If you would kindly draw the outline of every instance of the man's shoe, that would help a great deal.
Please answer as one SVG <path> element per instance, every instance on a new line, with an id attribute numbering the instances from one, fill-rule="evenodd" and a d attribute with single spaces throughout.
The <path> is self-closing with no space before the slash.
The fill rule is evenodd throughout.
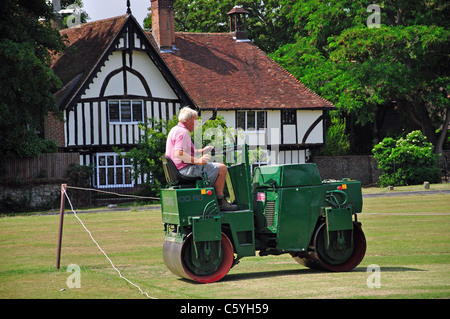
<path id="1" fill-rule="evenodd" d="M 238 210 L 238 206 L 237 205 L 233 205 L 228 202 L 225 198 L 222 198 L 218 199 L 219 203 L 219 207 L 220 211 L 234 211 Z"/>

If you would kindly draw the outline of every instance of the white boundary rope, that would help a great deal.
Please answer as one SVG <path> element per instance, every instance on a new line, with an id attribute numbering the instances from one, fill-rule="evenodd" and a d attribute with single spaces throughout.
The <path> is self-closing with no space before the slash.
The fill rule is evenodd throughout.
<path id="1" fill-rule="evenodd" d="M 67 199 L 70 205 L 72 211 L 85 230 L 86 230 L 93 241 L 97 246 L 100 251 L 101 251 L 108 260 L 113 268 L 113 269 L 117 271 L 120 277 L 130 284 L 137 288 L 141 293 L 142 294 L 151 299 L 157 299 L 157 298 L 149 296 L 147 292 L 145 292 L 137 285 L 132 282 L 128 279 L 124 277 L 120 271 L 115 266 L 112 261 L 100 246 L 94 238 L 91 233 L 79 217 L 74 209 L 70 199 L 64 188 L 62 188 Z M 75 187 L 70 187 L 73 188 Z"/>
<path id="2" fill-rule="evenodd" d="M 67 185 L 67 188 L 75 189 L 80 190 L 85 190 L 94 191 L 107 194 L 110 194 L 123 197 L 128 197 L 144 199 L 160 200 L 160 198 L 156 197 L 141 196 L 129 194 L 121 194 L 113 192 L 105 191 L 97 189 L 90 188 L 86 188 L 71 186 Z"/>

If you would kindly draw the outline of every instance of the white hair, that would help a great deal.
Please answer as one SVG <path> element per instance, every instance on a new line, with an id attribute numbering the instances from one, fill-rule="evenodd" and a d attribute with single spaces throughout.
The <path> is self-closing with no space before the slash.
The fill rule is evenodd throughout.
<path id="1" fill-rule="evenodd" d="M 185 122 L 190 119 L 194 117 L 197 117 L 198 115 L 197 111 L 188 107 L 184 107 L 180 110 L 179 114 L 178 119 L 180 122 Z"/>

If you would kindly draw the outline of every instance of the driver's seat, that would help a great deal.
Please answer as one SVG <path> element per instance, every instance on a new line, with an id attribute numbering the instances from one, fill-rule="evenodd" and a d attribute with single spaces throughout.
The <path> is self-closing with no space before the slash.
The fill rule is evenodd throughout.
<path id="1" fill-rule="evenodd" d="M 188 177 L 181 175 L 173 162 L 169 157 L 165 156 L 164 155 L 161 159 L 166 180 L 168 184 L 172 186 L 189 185 L 195 185 L 197 180 L 202 180 L 202 178 L 200 177 Z"/>

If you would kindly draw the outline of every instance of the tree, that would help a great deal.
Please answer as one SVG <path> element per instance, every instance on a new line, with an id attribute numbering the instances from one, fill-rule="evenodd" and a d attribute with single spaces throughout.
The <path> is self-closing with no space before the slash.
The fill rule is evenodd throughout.
<path id="1" fill-rule="evenodd" d="M 346 132 L 346 119 L 340 119 L 337 117 L 331 117 L 331 124 L 327 130 L 326 137 L 326 142 L 325 146 L 320 151 L 319 156 L 344 156 L 349 154 L 350 148 L 349 136 Z"/>
<path id="2" fill-rule="evenodd" d="M 338 107 L 337 117 L 346 118 L 350 131 L 368 131 L 365 127 L 372 127 L 372 134 L 376 134 L 385 113 L 390 110 L 398 110 L 403 116 L 404 132 L 419 128 L 435 146 L 435 152 L 440 153 L 445 139 L 450 116 L 449 86 L 450 66 L 449 46 L 450 42 L 450 4 L 444 0 L 386 0 L 378 1 L 380 12 L 380 27 L 370 28 L 367 23 L 373 13 L 372 0 L 340 0 L 324 2 L 319 0 L 279 0 L 243 0 L 235 2 L 249 11 L 248 24 L 249 37 L 262 49 L 278 62 L 303 83 L 317 93 L 330 101 Z M 176 29 L 180 31 L 197 32 L 228 32 L 228 18 L 225 14 L 236 4 L 230 0 L 219 1 L 203 0 L 192 1 L 178 0 L 175 4 Z M 362 134 L 352 134 L 353 146 L 365 144 L 361 138 Z M 439 127 L 444 127 L 437 137 L 435 132 Z M 384 136 L 373 136 L 377 141 Z M 362 151 L 370 152 L 371 146 Z"/>
<path id="3" fill-rule="evenodd" d="M 358 27 L 347 30 L 330 42 L 330 46 L 333 50 L 329 59 L 338 62 L 349 62 L 354 61 L 354 66 L 349 67 L 355 80 L 359 83 L 365 83 L 358 91 L 350 93 L 364 98 L 365 102 L 355 106 L 348 104 L 342 108 L 350 111 L 353 106 L 358 114 L 366 113 L 364 118 L 373 119 L 374 110 L 379 104 L 390 104 L 398 108 L 410 120 L 409 127 L 419 128 L 427 138 L 435 147 L 436 153 L 441 153 L 446 131 L 442 132 L 438 139 L 435 135 L 436 129 L 441 126 L 447 127 L 450 119 L 450 59 L 448 53 L 450 46 L 450 30 L 436 26 L 399 26 L 391 27 L 384 26 L 378 29 L 371 29 Z M 365 108 L 368 104 L 372 108 Z M 342 95 L 348 94 L 344 91 Z"/>
<path id="4" fill-rule="evenodd" d="M 84 9 L 83 10 L 84 5 L 82 0 L 61 0 L 61 9 L 66 9 L 70 8 L 71 9 L 76 8 L 77 10 L 76 15 L 72 13 L 65 13 L 61 14 L 62 18 L 62 23 L 65 28 L 69 27 L 67 23 L 68 19 L 72 19 L 76 16 L 75 20 L 77 20 L 79 17 L 79 21 L 70 21 L 73 23 L 85 23 L 90 19 L 88 15 Z"/>
<path id="5" fill-rule="evenodd" d="M 137 146 L 128 151 L 123 157 L 130 159 L 133 166 L 133 170 L 134 178 L 141 176 L 143 179 L 144 193 L 152 196 L 159 195 L 159 191 L 164 184 L 165 186 L 165 179 L 162 165 L 161 164 L 161 158 L 165 153 L 166 142 L 168 133 L 178 122 L 175 117 L 168 121 L 151 118 L 150 117 L 146 123 L 140 123 L 139 126 L 144 133 L 140 138 Z M 115 149 L 115 153 L 124 154 L 124 149 Z"/>
<path id="6" fill-rule="evenodd" d="M 61 51 L 64 47 L 64 43 L 57 30 L 53 29 L 50 21 L 53 17 L 52 7 L 47 4 L 45 0 L 1 0 L 0 5 L 0 146 L 0 163 L 4 157 L 30 157 L 38 155 L 49 144 L 38 137 L 42 131 L 43 118 L 50 110 L 57 113 L 55 100 L 52 93 L 61 83 L 50 67 L 52 53 Z"/>
<path id="7" fill-rule="evenodd" d="M 379 28 L 369 28 L 366 23 L 371 12 L 366 12 L 370 1 L 351 1 L 341 0 L 325 3 L 315 0 L 298 1 L 294 4 L 290 1 L 281 0 L 280 5 L 290 7 L 288 11 L 294 21 L 297 32 L 297 42 L 283 45 L 272 57 L 312 90 L 335 104 L 339 110 L 339 116 L 355 117 L 358 125 L 373 125 L 380 108 L 397 108 L 404 116 L 406 129 L 420 129 L 435 146 L 435 152 L 441 152 L 446 130 L 442 130 L 440 136 L 436 139 L 435 132 L 439 126 L 447 127 L 450 116 L 449 85 L 450 68 L 449 53 L 450 35 L 448 18 L 450 7 L 449 3 L 443 0 L 425 1 L 421 0 L 405 1 L 379 1 L 381 12 L 381 24 Z"/>
<path id="8" fill-rule="evenodd" d="M 227 14 L 235 5 L 242 5 L 249 13 L 247 21 L 249 38 L 253 40 L 260 48 L 266 52 L 273 52 L 281 45 L 294 41 L 295 32 L 293 23 L 288 17 L 285 5 L 281 6 L 278 0 L 239 0 L 241 1 L 229 0 L 218 1 L 212 0 L 198 0 L 194 2 L 190 0 L 178 0 L 174 2 L 175 30 L 182 32 L 229 32 L 229 18 Z M 144 29 L 151 30 L 151 12 L 144 20 Z M 293 0 L 289 0 L 289 2 L 296 2 Z"/>

